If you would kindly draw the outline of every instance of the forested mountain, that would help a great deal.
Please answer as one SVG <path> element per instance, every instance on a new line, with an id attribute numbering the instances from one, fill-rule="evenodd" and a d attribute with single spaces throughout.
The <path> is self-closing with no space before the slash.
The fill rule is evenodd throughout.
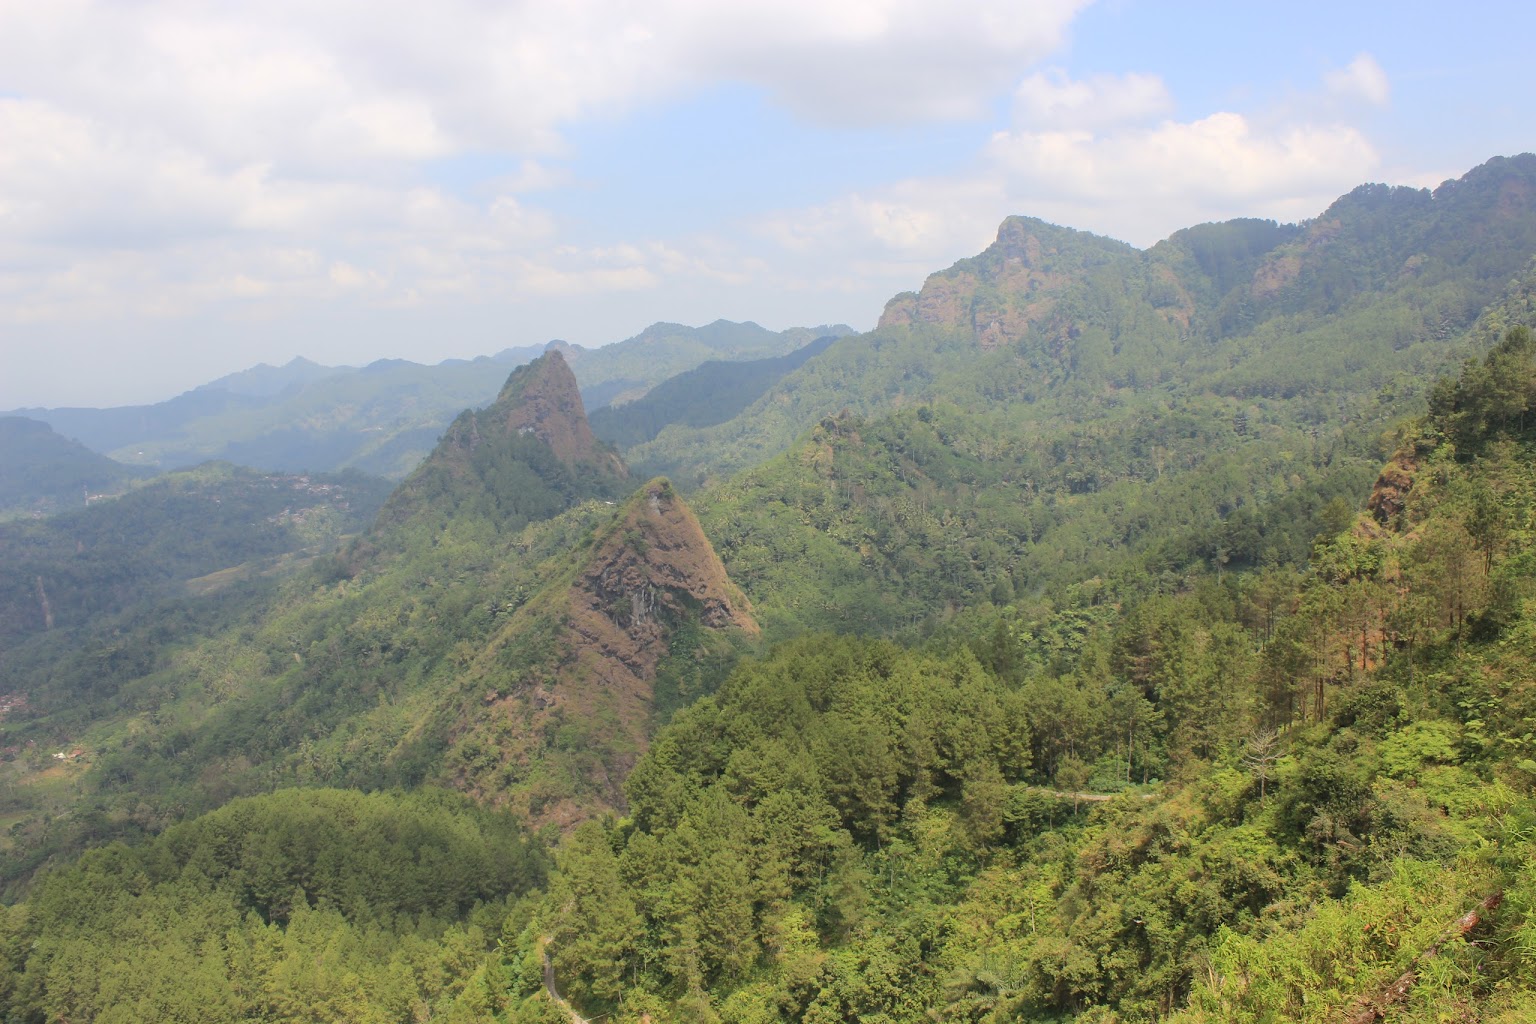
<path id="1" fill-rule="evenodd" d="M 658 323 L 627 340 L 593 349 L 561 342 L 503 350 L 495 355 L 426 366 L 399 359 L 382 359 L 363 367 L 326 367 L 298 358 L 281 367 L 261 366 L 232 374 L 155 405 L 102 409 L 74 408 L 17 410 L 93 450 L 138 467 L 174 470 L 216 458 L 273 471 L 300 472 L 352 468 L 398 480 L 410 472 L 432 448 L 440 433 L 458 412 L 490 403 L 510 368 L 533 360 L 549 348 L 559 348 L 571 362 L 589 405 L 600 406 L 619 396 L 635 399 L 659 382 L 708 360 L 748 360 L 783 355 L 821 336 L 850 334 L 846 326 L 796 328 L 774 333 L 755 324 L 720 321 L 698 328 Z"/>
<path id="2" fill-rule="evenodd" d="M 432 455 L 407 478 L 385 506 L 379 528 L 423 518 L 453 519 L 467 508 L 503 529 L 517 529 L 531 521 L 547 519 L 584 498 L 617 496 L 627 472 L 620 458 L 599 443 L 589 427 L 576 379 L 559 350 L 555 348 L 510 374 L 495 402 L 481 410 L 465 410 L 443 434 Z"/>
<path id="3" fill-rule="evenodd" d="M 595 437 L 579 389 L 581 355 L 559 346 L 513 372 L 490 407 L 463 412 L 370 526 L 326 555 L 223 587 L 210 579 L 17 639 L 2 664 L 25 666 L 4 696 L 0 798 L 12 906 L 0 919 L 0 999 L 16 1019 L 776 1021 L 1521 1021 L 1536 998 L 1533 695 L 1536 530 L 1535 157 L 1494 161 L 1432 192 L 1366 185 L 1302 226 L 1246 220 L 1191 228 L 1146 251 L 1023 217 L 1005 221 L 995 245 L 890 301 L 878 330 L 824 347 L 723 423 L 689 427 L 689 401 L 655 437 L 617 453 Z M 626 461 L 680 470 L 690 487 L 632 477 Z M 195 564 L 196 544 L 162 553 Z"/>
<path id="4" fill-rule="evenodd" d="M 1338 427 L 1394 382 L 1406 387 L 1447 365 L 1447 350 L 1528 266 L 1536 245 L 1536 156 L 1492 160 L 1434 191 L 1363 185 L 1300 229 L 1251 220 L 1183 230 L 1148 251 L 1029 218 L 1009 218 L 987 251 L 930 277 L 921 291 L 892 298 L 875 332 L 846 340 L 789 376 L 736 418 L 709 428 L 664 430 L 655 440 L 624 452 L 631 463 L 689 484 L 755 465 L 837 410 L 870 414 L 927 402 L 1007 410 L 1015 421 L 1105 418 L 1132 405 L 1140 416 L 1156 400 L 1224 400 L 1229 417 L 1262 400 L 1288 404 L 1281 417 Z"/>
<path id="5" fill-rule="evenodd" d="M 47 424 L 22 417 L 0 417 L 0 519 L 25 515 L 49 514 L 63 509 L 84 507 L 92 498 L 120 493 L 141 472 L 115 462 L 55 433 Z"/>
<path id="6" fill-rule="evenodd" d="M 837 339 L 825 335 L 787 355 L 757 360 L 729 361 L 714 360 L 672 377 L 651 389 L 641 398 L 595 410 L 590 418 L 594 432 L 619 448 L 629 448 L 654 438 L 666 425 L 675 424 L 691 427 L 710 426 L 733 418 L 789 373 L 822 352 Z"/>
<path id="7" fill-rule="evenodd" d="M 51 575 L 24 562 L 12 602 L 22 639 L 2 662 L 10 690 L 27 696 L 1 727 L 16 751 L 83 747 L 93 754 L 94 801 L 102 814 L 138 793 L 131 828 L 153 828 L 172 807 L 211 808 L 229 797 L 301 782 L 367 786 L 435 782 L 519 807 L 538 820 L 567 820 L 622 801 L 620 783 L 661 714 L 712 686 L 758 632 L 748 602 L 731 584 L 691 511 L 663 479 L 635 491 L 621 461 L 591 435 L 573 374 L 557 349 L 512 372 L 495 404 L 460 416 L 424 464 L 394 492 L 371 528 L 328 556 L 277 575 L 235 568 L 177 587 L 177 580 L 214 570 L 195 538 L 213 536 L 212 528 L 176 524 L 199 509 L 216 525 L 230 515 L 244 534 L 221 548 L 254 560 L 316 510 L 291 508 L 253 524 L 249 504 L 220 504 L 219 491 L 196 492 L 187 508 L 174 478 L 121 499 L 129 503 L 163 493 L 166 538 L 111 573 L 56 547 L 69 542 L 94 552 L 81 525 L 65 517 L 30 525 Z M 71 823 L 35 836 L 34 855 L 85 839 L 74 827 L 95 827 L 78 810 Z M 51 790 L 26 786 L 12 792 L 12 810 L 63 810 Z M 259 493 L 294 501 L 263 474 L 226 470 Z M 48 610 L 31 584 L 34 574 L 45 581 L 58 618 L 30 628 Z M 98 520 L 131 531 L 132 517 L 109 518 L 104 507 Z M 165 604 L 126 601 L 135 585 L 144 599 L 159 592 Z M 27 778 L 33 757 L 8 769 Z M 323 491 L 329 483 L 308 477 L 294 480 Z M 225 592 L 216 585 L 231 578 L 245 584 Z"/>

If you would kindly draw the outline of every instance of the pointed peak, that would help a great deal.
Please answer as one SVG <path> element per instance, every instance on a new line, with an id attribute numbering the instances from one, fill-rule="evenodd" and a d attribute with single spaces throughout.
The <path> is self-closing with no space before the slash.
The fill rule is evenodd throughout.
<path id="1" fill-rule="evenodd" d="M 496 401 L 481 415 L 501 422 L 509 433 L 533 434 L 548 443 L 558 458 L 567 463 L 590 463 L 613 469 L 623 475 L 622 465 L 593 435 L 587 420 L 577 380 L 559 349 L 550 349 L 543 355 L 510 374 Z"/>
<path id="2" fill-rule="evenodd" d="M 624 580 L 626 588 L 643 587 L 667 601 L 677 600 L 697 605 L 703 623 L 712 628 L 733 626 L 755 636 L 759 630 L 747 598 L 730 582 L 723 564 L 692 510 L 666 477 L 655 477 L 633 493 L 609 527 L 599 535 L 577 587 L 598 595 L 606 591 L 617 580 Z"/>

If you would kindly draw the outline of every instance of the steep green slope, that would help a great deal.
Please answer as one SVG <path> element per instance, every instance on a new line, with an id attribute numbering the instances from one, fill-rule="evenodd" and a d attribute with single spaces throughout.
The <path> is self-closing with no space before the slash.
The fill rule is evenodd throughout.
<path id="1" fill-rule="evenodd" d="M 76 442 L 56 434 L 47 424 L 21 417 L 0 417 L 0 520 L 20 515 L 49 514 L 65 509 L 84 507 L 95 496 L 116 495 L 141 473 L 95 453 Z"/>
<path id="2" fill-rule="evenodd" d="M 737 415 L 787 374 L 826 350 L 837 338 L 826 335 L 789 354 L 772 358 L 734 362 L 710 361 L 658 384 L 642 397 L 624 404 L 597 409 L 591 416 L 592 429 L 599 436 L 623 450 L 654 438 L 663 428 L 672 423 L 690 427 L 702 427 L 724 422 Z"/>
<path id="3" fill-rule="evenodd" d="M 928 625 L 958 608 L 1043 594 L 1056 600 L 1088 580 L 1098 600 L 1173 584 L 1190 571 L 1302 564 L 1336 501 L 1353 504 L 1388 453 L 1379 439 L 1408 409 L 1424 407 L 1426 386 L 1405 376 L 1374 393 L 1328 399 L 1303 390 L 1288 397 L 1227 395 L 1170 388 L 1085 391 L 1069 381 L 1024 406 L 994 400 L 963 407 L 939 401 L 880 417 L 828 416 L 790 451 L 707 489 L 700 496 L 701 514 L 733 577 L 751 594 L 771 636 L 824 626 L 875 633 Z M 1536 274 L 1520 279 L 1454 345 L 1465 350 L 1486 350 L 1508 324 L 1533 320 Z"/>

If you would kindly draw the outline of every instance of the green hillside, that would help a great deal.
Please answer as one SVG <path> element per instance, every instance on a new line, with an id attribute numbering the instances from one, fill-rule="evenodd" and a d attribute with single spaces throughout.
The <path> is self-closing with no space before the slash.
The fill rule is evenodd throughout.
<path id="1" fill-rule="evenodd" d="M 642 397 L 621 405 L 610 405 L 594 411 L 591 417 L 594 433 L 620 448 L 629 448 L 652 439 L 669 424 L 698 428 L 724 422 L 736 416 L 791 371 L 825 351 L 837 338 L 826 335 L 789 354 L 765 359 L 707 362 L 656 385 Z"/>
<path id="2" fill-rule="evenodd" d="M 749 374 L 711 370 L 659 386 L 636 444 L 615 453 L 587 422 L 577 350 L 558 346 L 510 375 L 490 406 L 463 412 L 362 533 L 334 518 L 303 547 L 236 516 L 159 536 L 99 608 L 93 568 L 73 585 L 75 619 L 19 628 L 0 657 L 0 843 L 10 904 L 0 915 L 0 1014 L 24 1021 L 123 1019 L 791 1022 L 1524 1021 L 1536 996 L 1533 699 L 1536 530 L 1536 157 L 1495 160 L 1432 192 L 1364 185 L 1301 226 L 1246 220 L 1191 228 L 1146 251 L 1024 217 L 1004 222 L 995 245 L 890 301 L 877 331 L 836 341 L 743 404 Z M 65 516 L 26 526 L 31 547 L 63 565 L 85 527 Z M 87 509 L 120 549 L 135 539 L 130 501 Z M 42 607 L 27 570 L 10 574 L 17 617 Z M 214 466 L 200 473 L 283 493 L 279 479 Z M 755 325 L 710 325 L 721 345 L 762 338 Z"/>
<path id="3" fill-rule="evenodd" d="M 387 493 L 387 483 L 357 474 L 303 476 L 271 474 L 215 463 L 194 470 L 165 475 L 115 498 L 43 519 L 0 523 L 0 639 L 10 641 L 56 629 L 82 628 L 130 607 L 190 589 L 212 591 L 229 582 L 265 571 L 280 557 L 326 552 L 344 535 L 358 531 L 372 520 Z M 25 681 L 6 665 L 13 658 L 0 655 L 1 686 L 22 686 Z"/>
<path id="4" fill-rule="evenodd" d="M 29 515 L 44 515 L 67 509 L 84 507 L 92 498 L 120 493 L 141 473 L 95 453 L 76 442 L 55 433 L 47 424 L 21 417 L 0 417 L 0 519 Z"/>
<path id="5" fill-rule="evenodd" d="M 1536 885 L 1529 831 L 1536 823 L 1530 746 L 1533 465 L 1536 346 L 1518 329 L 1435 393 L 1431 415 L 1408 428 L 1366 511 L 1319 540 L 1305 574 L 1225 578 L 1127 602 L 1108 614 L 1023 620 L 1024 605 L 959 620 L 920 650 L 874 641 L 811 635 L 747 663 L 663 730 L 627 780 L 628 816 L 580 826 L 564 840 L 547 883 L 502 825 L 460 804 L 312 792 L 238 802 L 134 849 L 109 848 L 56 875 L 6 919 L 4 991 L 14 1012 L 105 1018 L 130 998 L 137 1014 L 164 1018 L 197 990 L 203 1012 L 238 1021 L 276 1012 L 330 1021 L 399 1014 L 415 998 L 451 1020 L 557 1020 L 547 980 L 588 1019 L 1091 1021 L 1330 1021 L 1349 1019 L 1521 1021 L 1536 991 L 1526 952 Z M 505 867 L 454 868 L 499 855 Z M 133 971 L 119 939 L 134 935 Z"/>
<path id="6" fill-rule="evenodd" d="M 1144 252 L 1117 242 L 1026 218 L 1009 218 L 988 251 L 931 276 L 920 291 L 891 299 L 876 332 L 848 339 L 788 377 L 733 420 L 706 428 L 673 427 L 624 453 L 631 463 L 693 485 L 757 464 L 826 417 L 844 409 L 865 415 L 927 402 L 1009 407 L 1020 421 L 1126 407 L 1160 394 L 1184 400 L 1244 402 L 1262 398 L 1289 404 L 1284 418 L 1337 423 L 1396 383 L 1408 383 L 1445 368 L 1463 353 L 1456 345 L 1487 305 L 1499 301 L 1512 279 L 1526 276 L 1536 241 L 1536 156 L 1492 160 L 1434 191 L 1363 186 L 1299 229 L 1248 220 L 1189 229 Z"/>

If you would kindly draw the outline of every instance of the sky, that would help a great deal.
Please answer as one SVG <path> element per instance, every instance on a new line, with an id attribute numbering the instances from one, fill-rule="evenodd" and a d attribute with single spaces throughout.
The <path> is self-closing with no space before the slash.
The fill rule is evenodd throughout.
<path id="1" fill-rule="evenodd" d="M 1536 6 L 1525 3 L 1211 3 L 1174 0 L 543 0 L 262 0 L 0 0 L 0 409 L 156 402 L 233 370 L 300 357 L 335 366 L 395 357 L 436 363 L 559 338 L 591 346 L 631 337 L 653 321 L 752 320 L 772 329 L 838 323 L 869 330 L 889 297 L 988 245 L 1003 217 L 1020 213 L 1148 246 L 1183 226 L 1244 215 L 1303 221 L 1364 181 L 1431 187 L 1492 157 L 1536 149 L 1527 41 L 1536 37 Z"/>

